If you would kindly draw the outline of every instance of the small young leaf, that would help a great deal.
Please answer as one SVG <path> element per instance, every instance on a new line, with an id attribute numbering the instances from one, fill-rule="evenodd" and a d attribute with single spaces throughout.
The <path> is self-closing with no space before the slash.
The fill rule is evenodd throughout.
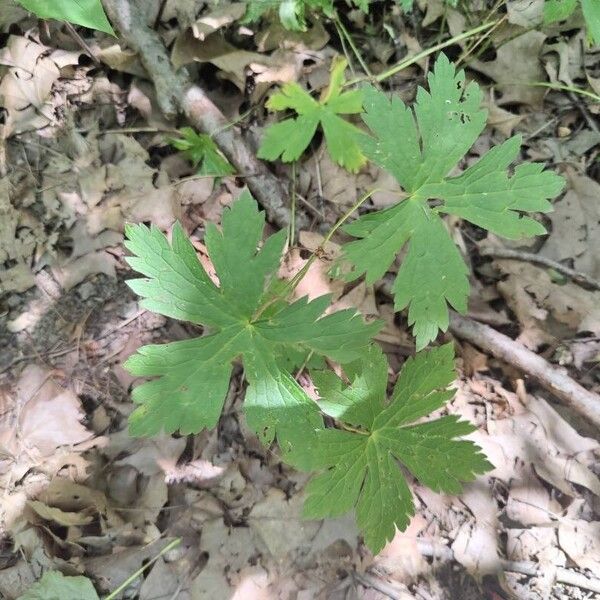
<path id="1" fill-rule="evenodd" d="M 217 177 L 233 174 L 235 170 L 221 153 L 214 141 L 208 134 L 199 134 L 189 127 L 183 127 L 180 131 L 181 138 L 173 138 L 169 140 L 170 144 L 175 148 L 183 152 L 186 157 L 198 170 L 198 175 L 211 175 Z"/>
<path id="2" fill-rule="evenodd" d="M 323 130 L 329 153 L 333 160 L 350 171 L 357 172 L 366 161 L 357 142 L 357 135 L 361 131 L 339 115 L 362 113 L 362 92 L 358 90 L 342 92 L 344 81 L 344 71 L 348 62 L 344 59 L 337 59 L 332 65 L 330 85 L 319 102 L 314 99 L 296 83 L 288 83 L 268 100 L 267 107 L 276 111 L 292 109 L 299 115 L 295 118 L 289 118 L 268 127 L 258 153 L 259 158 L 274 161 L 280 157 L 285 162 L 293 162 L 301 156 L 308 146 L 320 124 Z"/>
<path id="3" fill-rule="evenodd" d="M 311 444 L 304 444 L 294 464 L 301 469 L 321 471 L 307 485 L 304 513 L 307 518 L 335 517 L 355 508 L 357 523 L 369 548 L 376 554 L 393 538 L 396 528 L 404 530 L 414 512 L 412 495 L 398 462 L 422 483 L 435 491 L 453 494 L 460 493 L 462 481 L 471 481 L 492 467 L 473 442 L 455 439 L 472 432 L 475 428 L 453 416 L 445 416 L 425 423 L 413 424 L 419 419 L 443 406 L 453 395 L 447 388 L 454 379 L 452 344 L 418 354 L 406 362 L 397 381 L 390 402 L 386 401 L 387 361 L 379 349 L 371 348 L 355 372 L 350 385 L 344 386 L 341 381 L 333 382 L 329 374 L 325 383 L 317 375 L 316 382 L 321 397 L 320 408 L 341 422 L 342 429 L 323 429 L 317 432 L 315 441 Z"/>
<path id="4" fill-rule="evenodd" d="M 273 9 L 278 8 L 279 18 L 282 24 L 286 29 L 294 31 L 306 31 L 306 15 L 315 11 L 319 11 L 331 18 L 334 14 L 333 0 L 250 0 L 248 3 L 245 17 L 243 22 L 252 22 L 256 21 L 267 13 L 273 11 Z M 358 5 L 359 1 L 355 0 L 354 4 Z M 359 0 L 363 5 L 365 0 Z"/>
<path id="5" fill-rule="evenodd" d="M 115 34 L 107 18 L 102 5 L 101 0 L 17 0 L 25 9 L 33 13 L 40 18 L 45 19 L 55 19 L 69 22 L 107 33 L 114 36 Z"/>
<path id="6" fill-rule="evenodd" d="M 217 424 L 227 392 L 234 359 L 242 357 L 249 386 L 246 396 L 245 410 L 248 423 L 265 442 L 271 442 L 276 433 L 283 453 L 296 451 L 323 423 L 317 407 L 291 375 L 290 369 L 310 353 L 329 357 L 341 363 L 356 360 L 368 346 L 371 337 L 380 327 L 379 323 L 366 324 L 354 310 L 344 310 L 323 316 L 331 298 L 324 296 L 309 302 L 305 297 L 290 304 L 283 299 L 274 299 L 268 292 L 276 275 L 286 237 L 284 230 L 268 238 L 259 250 L 265 218 L 246 192 L 223 216 L 221 232 L 212 224 L 208 225 L 205 241 L 219 280 L 219 286 L 214 284 L 198 261 L 193 247 L 178 224 L 174 229 L 172 243 L 157 229 L 140 225 L 128 226 L 126 247 L 135 255 L 127 259 L 130 265 L 147 278 L 128 281 L 130 287 L 143 298 L 140 305 L 154 312 L 210 327 L 210 333 L 202 337 L 160 345 L 144 346 L 125 365 L 136 376 L 156 378 L 135 388 L 132 397 L 139 406 L 130 417 L 130 429 L 133 435 L 152 435 L 160 431 L 194 433 Z"/>
<path id="7" fill-rule="evenodd" d="M 40 580 L 29 588 L 18 600 L 100 600 L 91 582 L 88 578 L 81 576 L 68 577 L 57 571 L 47 571 Z"/>
<path id="8" fill-rule="evenodd" d="M 490 151 L 460 175 L 452 177 L 448 176 L 472 146 L 485 126 L 486 112 L 481 109 L 481 93 L 476 83 L 465 84 L 464 71 L 458 72 L 442 53 L 428 78 L 429 92 L 419 87 L 415 107 L 411 110 L 397 97 L 390 97 L 369 85 L 364 91 L 364 120 L 373 136 L 360 135 L 360 144 L 365 155 L 396 178 L 410 196 L 393 207 L 364 216 L 345 227 L 345 231 L 359 239 L 344 246 L 345 255 L 354 266 L 351 279 L 366 273 L 367 282 L 371 283 L 383 275 L 400 249 L 408 244 L 407 252 L 393 287 L 396 310 L 408 309 L 409 324 L 413 325 L 418 350 L 437 337 L 438 330 L 446 331 L 449 323 L 447 303 L 460 312 L 465 312 L 469 288 L 467 278 L 468 270 L 445 228 L 440 216 L 445 213 L 456 215 L 492 232 L 513 239 L 545 233 L 544 227 L 525 213 L 552 211 L 550 200 L 563 188 L 563 179 L 536 163 L 518 165 L 511 174 L 509 167 L 519 155 L 521 140 L 517 135 Z"/>

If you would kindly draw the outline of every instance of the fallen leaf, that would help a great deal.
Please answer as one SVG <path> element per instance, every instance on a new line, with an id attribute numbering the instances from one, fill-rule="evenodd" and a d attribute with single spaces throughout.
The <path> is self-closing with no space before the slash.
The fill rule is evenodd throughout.
<path id="1" fill-rule="evenodd" d="M 545 81 L 545 73 L 540 63 L 539 56 L 546 36 L 538 30 L 532 30 L 503 43 L 498 47 L 496 59 L 488 62 L 484 62 L 478 59 L 470 61 L 470 66 L 491 78 L 496 82 L 496 88 L 502 93 L 502 97 L 497 101 L 498 105 L 517 103 L 527 104 L 536 107 L 540 107 L 546 92 L 544 88 L 530 86 L 529 83 Z"/>

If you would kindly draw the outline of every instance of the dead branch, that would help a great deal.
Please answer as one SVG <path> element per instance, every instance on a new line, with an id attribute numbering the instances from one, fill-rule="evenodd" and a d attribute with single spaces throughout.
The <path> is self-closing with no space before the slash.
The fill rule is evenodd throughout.
<path id="1" fill-rule="evenodd" d="M 557 583 L 562 583 L 595 592 L 600 592 L 600 579 L 593 577 L 588 577 L 571 569 L 560 567 L 556 567 L 555 579 Z M 422 555 L 447 562 L 454 561 L 454 554 L 451 548 L 439 543 L 434 543 L 418 539 L 417 544 Z M 536 563 L 529 561 L 512 561 L 504 559 L 500 559 L 500 567 L 505 571 L 523 574 L 534 577 L 540 574 L 540 567 Z"/>
<path id="2" fill-rule="evenodd" d="M 286 203 L 288 196 L 286 188 L 256 157 L 233 127 L 229 127 L 224 116 L 200 87 L 192 83 L 184 70 L 176 72 L 171 64 L 168 53 L 158 34 L 147 26 L 143 7 L 147 0 L 102 0 L 106 11 L 122 38 L 138 55 L 155 87 L 160 108 L 167 117 L 172 118 L 179 112 L 183 112 L 193 126 L 204 133 L 211 135 L 223 153 L 240 174 L 244 174 L 249 189 L 266 211 L 268 219 L 284 229 L 289 224 L 291 213 Z M 299 215 L 298 229 L 305 226 L 303 217 Z"/>
<path id="3" fill-rule="evenodd" d="M 482 250 L 481 255 L 504 259 L 510 259 L 519 261 L 528 262 L 551 268 L 573 280 L 577 284 L 596 290 L 600 290 L 600 283 L 586 274 L 575 270 L 549 258 L 536 254 L 505 248 L 496 248 L 490 247 Z"/>
<path id="4" fill-rule="evenodd" d="M 564 369 L 551 364 L 541 357 L 510 338 L 486 325 L 477 322 L 472 319 L 455 313 L 451 313 L 450 322 L 450 330 L 453 335 L 464 340 L 525 373 L 536 380 L 543 387 L 550 392 L 567 406 L 574 410 L 596 426 L 600 427 L 600 397 L 586 389 L 571 378 Z"/>

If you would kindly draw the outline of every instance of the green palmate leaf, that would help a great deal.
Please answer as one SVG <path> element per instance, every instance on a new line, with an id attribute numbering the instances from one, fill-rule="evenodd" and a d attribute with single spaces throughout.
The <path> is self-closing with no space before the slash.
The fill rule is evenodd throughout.
<path id="1" fill-rule="evenodd" d="M 577 0 L 545 0 L 543 9 L 544 23 L 549 24 L 567 19 L 574 11 L 577 5 Z"/>
<path id="2" fill-rule="evenodd" d="M 208 134 L 199 134 L 189 127 L 183 127 L 180 131 L 181 138 L 173 138 L 169 140 L 170 144 L 175 148 L 183 152 L 186 157 L 198 170 L 198 175 L 203 175 L 219 177 L 233 174 L 235 171 L 233 167 L 221 153 L 214 141 Z"/>
<path id="3" fill-rule="evenodd" d="M 322 128 L 329 153 L 333 160 L 350 171 L 357 171 L 366 161 L 357 142 L 357 135 L 361 131 L 339 115 L 362 113 L 362 91 L 341 92 L 344 82 L 344 71 L 348 62 L 344 59 L 339 59 L 333 62 L 330 84 L 324 96 L 318 101 L 314 99 L 296 83 L 288 83 L 268 101 L 267 106 L 272 110 L 279 111 L 291 109 L 299 115 L 295 118 L 289 118 L 268 127 L 258 153 L 259 158 L 274 161 L 280 157 L 285 162 L 293 162 L 301 156 L 314 136 L 319 124 Z"/>
<path id="4" fill-rule="evenodd" d="M 110 34 L 115 35 L 102 6 L 101 0 L 17 0 L 25 9 L 44 19 L 54 19 L 66 21 Z"/>
<path id="5" fill-rule="evenodd" d="M 449 324 L 448 303 L 461 313 L 465 311 L 469 289 L 467 267 L 445 228 L 441 215 L 445 213 L 458 216 L 499 235 L 513 239 L 545 233 L 544 227 L 525 212 L 548 212 L 553 208 L 549 200 L 557 195 L 563 187 L 563 179 L 536 163 L 520 164 L 511 173 L 510 166 L 519 156 L 521 138 L 515 136 L 487 153 L 476 163 L 457 176 L 448 176 L 469 150 L 485 126 L 487 112 L 481 109 L 481 93 L 476 83 L 465 84 L 464 71 L 457 72 L 445 56 L 441 55 L 428 79 L 429 91 L 419 88 L 414 109 L 410 109 L 397 97 L 390 97 L 370 86 L 364 89 L 364 120 L 372 135 L 361 135 L 360 144 L 365 155 L 396 178 L 410 197 L 390 208 L 364 216 L 345 227 L 346 232 L 360 239 L 345 245 L 345 255 L 354 266 L 351 279 L 366 273 L 367 282 L 372 283 L 384 274 L 400 249 L 407 244 L 407 252 L 393 287 L 396 310 L 408 308 L 409 323 L 413 326 L 419 350 L 435 338 L 439 330 L 446 330 Z"/>
<path id="6" fill-rule="evenodd" d="M 590 36 L 596 45 L 600 45 L 600 2 L 597 0 L 581 0 L 582 10 Z"/>
<path id="7" fill-rule="evenodd" d="M 577 7 L 578 0 L 546 0 L 543 7 L 544 21 L 547 25 L 564 20 L 571 16 Z M 595 44 L 600 45 L 600 2 L 597 0 L 580 0 L 583 14 L 587 27 L 589 35 Z"/>
<path id="8" fill-rule="evenodd" d="M 223 216 L 221 232 L 211 223 L 207 228 L 205 241 L 219 280 L 219 286 L 214 284 L 202 267 L 189 240 L 178 225 L 174 228 L 172 243 L 157 229 L 140 225 L 128 226 L 126 247 L 135 255 L 127 259 L 131 266 L 147 278 L 128 281 L 132 290 L 142 297 L 142 306 L 163 315 L 204 325 L 211 333 L 202 337 L 160 345 L 144 346 L 125 365 L 134 375 L 156 378 L 135 388 L 132 399 L 140 405 L 130 417 L 130 430 L 135 435 L 151 435 L 160 431 L 190 433 L 216 426 L 228 389 L 233 360 L 242 357 L 249 386 L 246 396 L 245 409 L 248 424 L 268 443 L 277 434 L 284 453 L 292 450 L 293 441 L 311 435 L 322 423 L 318 409 L 290 374 L 290 368 L 303 362 L 309 353 L 329 357 L 343 363 L 356 359 L 368 345 L 370 338 L 380 327 L 379 323 L 365 324 L 356 311 L 346 310 L 323 316 L 330 299 L 326 296 L 309 302 L 304 298 L 292 303 L 274 298 L 268 291 L 275 278 L 286 237 L 285 230 L 269 237 L 259 249 L 264 225 L 264 216 L 247 192 Z"/>
<path id="9" fill-rule="evenodd" d="M 82 576 L 68 577 L 57 571 L 47 571 L 39 581 L 29 588 L 25 594 L 21 595 L 18 600 L 100 600 L 90 580 Z"/>
<path id="10" fill-rule="evenodd" d="M 473 427 L 454 416 L 445 416 L 429 422 L 414 424 L 421 418 L 444 405 L 453 395 L 446 387 L 454 380 L 453 353 L 451 344 L 419 354 L 406 362 L 397 381 L 390 400 L 386 400 L 387 362 L 379 349 L 372 347 L 359 364 L 346 368 L 351 384 L 346 386 L 332 373 L 316 374 L 315 381 L 321 398 L 320 408 L 341 423 L 342 429 L 323 429 L 318 431 L 312 444 L 303 446 L 301 453 L 295 456 L 295 465 L 303 469 L 320 471 L 307 485 L 304 513 L 309 518 L 335 517 L 355 508 L 357 523 L 369 548 L 376 554 L 393 537 L 396 529 L 404 530 L 414 512 L 412 496 L 400 464 L 422 483 L 435 491 L 454 494 L 461 492 L 461 481 L 469 481 L 493 467 L 471 441 L 455 439 L 474 431 Z"/>

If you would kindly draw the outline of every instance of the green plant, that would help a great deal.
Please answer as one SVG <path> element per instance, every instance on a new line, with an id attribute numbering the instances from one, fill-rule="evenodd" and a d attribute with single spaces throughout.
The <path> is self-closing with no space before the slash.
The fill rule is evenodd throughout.
<path id="1" fill-rule="evenodd" d="M 254 22 L 263 16 L 267 13 L 277 10 L 282 25 L 287 29 L 295 31 L 304 31 L 306 28 L 306 15 L 318 10 L 328 17 L 333 17 L 335 13 L 334 6 L 334 0 L 249 0 L 244 20 L 246 22 Z M 353 0 L 353 4 L 367 13 L 369 0 Z"/>
<path id="2" fill-rule="evenodd" d="M 55 19 L 69 22 L 114 35 L 115 34 L 107 18 L 102 5 L 101 0 L 15 0 L 27 10 L 33 13 L 40 18 L 45 19 Z"/>
<path id="3" fill-rule="evenodd" d="M 127 227 L 127 247 L 133 254 L 128 263 L 147 278 L 128 281 L 131 288 L 143 298 L 141 305 L 157 313 L 203 325 L 210 331 L 203 337 L 141 348 L 124 366 L 134 375 L 156 378 L 135 388 L 132 399 L 140 405 L 129 418 L 132 435 L 151 435 L 161 431 L 191 433 L 217 425 L 228 389 L 233 361 L 241 356 L 248 384 L 244 404 L 246 422 L 266 445 L 276 438 L 284 460 L 299 469 L 321 471 L 310 486 L 305 515 L 312 517 L 343 513 L 356 505 L 358 523 L 370 548 L 376 553 L 393 534 L 394 526 L 403 527 L 414 510 L 407 483 L 394 464 L 397 459 L 424 483 L 438 490 L 457 492 L 459 479 L 468 481 L 490 467 L 472 443 L 453 439 L 472 431 L 472 427 L 449 416 L 419 426 L 411 423 L 441 406 L 452 396 L 445 389 L 454 378 L 451 345 L 419 355 L 405 365 L 389 404 L 386 400 L 387 362 L 380 351 L 371 345 L 371 338 L 379 329 L 380 323 L 365 324 L 353 309 L 323 315 L 330 302 L 328 295 L 309 302 L 304 298 L 291 302 L 286 299 L 305 271 L 289 283 L 277 281 L 276 274 L 285 241 L 284 230 L 270 237 L 261 245 L 264 218 L 247 192 L 223 215 L 221 232 L 212 224 L 208 227 L 205 241 L 219 280 L 218 287 L 202 267 L 193 248 L 179 226 L 175 226 L 171 245 L 159 230 L 141 225 Z M 313 402 L 291 374 L 298 368 L 310 365 L 322 399 L 320 403 Z M 352 384 L 346 387 L 333 373 L 313 370 L 325 366 L 319 355 L 342 364 Z M 335 418 L 336 427 L 327 427 L 322 414 Z"/>
<path id="4" fill-rule="evenodd" d="M 544 4 L 544 23 L 549 24 L 567 19 L 575 10 L 580 1 L 581 7 L 588 30 L 590 36 L 595 44 L 600 44 L 600 2 L 596 0 L 567 0 L 546 0 Z"/>
<path id="5" fill-rule="evenodd" d="M 364 323 L 352 310 L 326 314 L 330 298 L 288 300 L 291 293 L 317 255 L 287 284 L 275 277 L 285 242 L 284 230 L 261 242 L 264 218 L 247 192 L 223 216 L 221 232 L 211 223 L 204 238 L 219 281 L 213 283 L 178 225 L 174 230 L 171 245 L 159 230 L 140 225 L 127 227 L 129 264 L 147 278 L 128 282 L 146 308 L 165 315 L 203 325 L 207 329 L 203 337 L 140 349 L 125 365 L 134 375 L 154 378 L 134 389 L 133 400 L 140 405 L 129 418 L 133 435 L 151 435 L 160 431 L 190 433 L 215 426 L 222 411 L 234 361 L 241 357 L 248 383 L 244 405 L 246 420 L 265 445 L 277 440 L 284 460 L 299 469 L 316 473 L 308 486 L 305 513 L 308 517 L 334 516 L 354 508 L 367 545 L 376 553 L 398 528 L 405 527 L 414 510 L 408 485 L 398 463 L 434 490 L 452 493 L 491 466 L 473 443 L 458 439 L 474 429 L 450 415 L 423 423 L 414 423 L 444 405 L 453 395 L 447 388 L 454 378 L 452 349 L 449 345 L 418 354 L 404 365 L 389 402 L 386 397 L 388 362 L 370 340 L 381 325 Z M 321 123 L 332 157 L 345 166 L 357 168 L 366 157 L 393 174 L 409 196 L 392 207 L 360 217 L 345 229 L 357 239 L 344 246 L 345 257 L 353 267 L 350 280 L 366 273 L 369 284 L 384 275 L 400 248 L 409 245 L 394 286 L 396 309 L 407 307 L 420 349 L 448 326 L 448 304 L 465 311 L 468 292 L 467 269 L 440 216 L 451 213 L 497 234 L 513 238 L 544 233 L 544 227 L 525 212 L 551 210 L 550 199 L 562 189 L 563 179 L 531 162 L 508 169 L 519 153 L 520 137 L 515 137 L 492 149 L 461 174 L 450 176 L 482 131 L 486 118 L 477 84 L 469 83 L 442 54 L 429 77 L 429 91 L 419 88 L 414 110 L 371 86 L 343 93 L 345 60 L 334 62 L 331 84 L 319 103 L 297 86 L 287 86 L 269 102 L 275 110 L 293 108 L 299 116 L 270 127 L 261 146 L 261 157 L 297 160 Z M 292 376 L 296 369 L 309 368 L 321 400 L 313 402 Z M 340 118 L 339 114 L 356 114 L 363 107 L 367 134 Z M 346 380 L 324 369 L 324 358 L 342 365 Z M 367 194 L 330 230 L 327 240 L 372 193 Z"/>
<path id="6" fill-rule="evenodd" d="M 452 344 L 419 353 L 405 363 L 397 380 L 390 401 L 386 397 L 388 364 L 380 349 L 374 346 L 359 361 L 344 368 L 351 384 L 346 385 L 331 370 L 312 374 L 321 398 L 319 405 L 323 412 L 336 420 L 338 427 L 317 430 L 315 443 L 301 445 L 302 456 L 297 465 L 300 469 L 321 471 L 308 483 L 304 514 L 310 518 L 336 517 L 356 507 L 357 522 L 368 547 L 376 554 L 394 536 L 395 528 L 405 529 L 414 513 L 412 496 L 405 477 L 398 466 L 403 466 L 421 482 L 436 491 L 455 494 L 461 491 L 461 481 L 469 481 L 493 467 L 472 442 L 455 438 L 474 432 L 474 427 L 452 415 L 417 424 L 417 420 L 442 407 L 454 394 L 446 388 L 455 380 Z"/>
<path id="7" fill-rule="evenodd" d="M 465 84 L 464 71 L 458 71 L 442 53 L 428 78 L 429 92 L 419 87 L 415 108 L 410 110 L 398 97 L 391 97 L 371 86 L 364 87 L 364 121 L 372 135 L 360 135 L 360 145 L 364 154 L 373 162 L 393 175 L 409 197 L 389 208 L 363 216 L 345 227 L 346 232 L 359 239 L 344 246 L 345 256 L 354 266 L 350 279 L 366 274 L 367 283 L 373 283 L 384 275 L 398 252 L 407 244 L 407 249 L 393 287 L 396 311 L 408 307 L 409 324 L 413 326 L 418 350 L 437 337 L 438 330 L 446 331 L 449 323 L 448 304 L 460 312 L 466 311 L 469 290 L 468 269 L 441 219 L 442 213 L 454 215 L 496 234 L 512 239 L 546 233 L 543 225 L 525 213 L 552 211 L 550 200 L 560 192 L 564 183 L 562 178 L 537 163 L 518 164 L 511 173 L 509 168 L 519 155 L 521 139 L 516 136 L 493 148 L 459 175 L 449 176 L 477 139 L 486 124 L 486 111 L 481 108 L 481 91 L 476 83 Z"/>
<path id="8" fill-rule="evenodd" d="M 280 157 L 285 162 L 292 162 L 298 159 L 306 149 L 314 136 L 318 126 L 322 126 L 329 153 L 333 160 L 350 171 L 357 171 L 366 161 L 357 142 L 358 129 L 339 115 L 362 113 L 362 92 L 358 90 L 342 92 L 344 81 L 344 71 L 348 62 L 344 59 L 340 58 L 332 63 L 330 84 L 319 101 L 314 99 L 296 83 L 287 83 L 266 102 L 269 109 L 279 111 L 292 109 L 299 115 L 295 118 L 288 118 L 267 128 L 257 157 L 273 161 Z"/>
<path id="9" fill-rule="evenodd" d="M 232 166 L 222 154 L 213 140 L 208 134 L 199 134 L 190 127 L 184 127 L 179 131 L 180 137 L 169 139 L 169 143 L 175 148 L 181 151 L 197 170 L 198 175 L 202 175 L 219 177 L 233 174 L 235 171 Z"/>
<path id="10" fill-rule="evenodd" d="M 127 227 L 127 248 L 135 255 L 128 260 L 132 267 L 148 278 L 129 281 L 130 287 L 143 298 L 142 306 L 164 315 L 204 325 L 211 333 L 202 337 L 162 345 L 144 346 L 125 365 L 134 375 L 159 377 L 134 389 L 133 399 L 140 405 L 130 417 L 130 429 L 133 435 L 151 435 L 160 431 L 190 433 L 217 426 L 227 392 L 234 359 L 241 357 L 249 384 L 245 401 L 246 420 L 251 428 L 268 444 L 276 435 L 284 452 L 291 453 L 322 424 L 318 409 L 292 376 L 292 371 L 313 355 L 325 356 L 342 363 L 357 359 L 366 349 L 372 336 L 380 327 L 379 323 L 365 324 L 355 311 L 346 310 L 323 316 L 331 298 L 324 296 L 309 302 L 305 298 L 291 303 L 286 300 L 285 285 L 277 280 L 276 275 L 286 238 L 284 230 L 270 236 L 258 251 L 265 219 L 246 192 L 223 216 L 222 233 L 212 224 L 208 225 L 205 241 L 219 280 L 219 287 L 213 282 L 197 260 L 193 247 L 179 226 L 175 227 L 171 246 L 159 230 L 141 225 Z"/>
<path id="11" fill-rule="evenodd" d="M 90 580 L 82 576 L 64 576 L 60 571 L 47 571 L 40 580 L 31 586 L 18 600 L 100 600 Z"/>

